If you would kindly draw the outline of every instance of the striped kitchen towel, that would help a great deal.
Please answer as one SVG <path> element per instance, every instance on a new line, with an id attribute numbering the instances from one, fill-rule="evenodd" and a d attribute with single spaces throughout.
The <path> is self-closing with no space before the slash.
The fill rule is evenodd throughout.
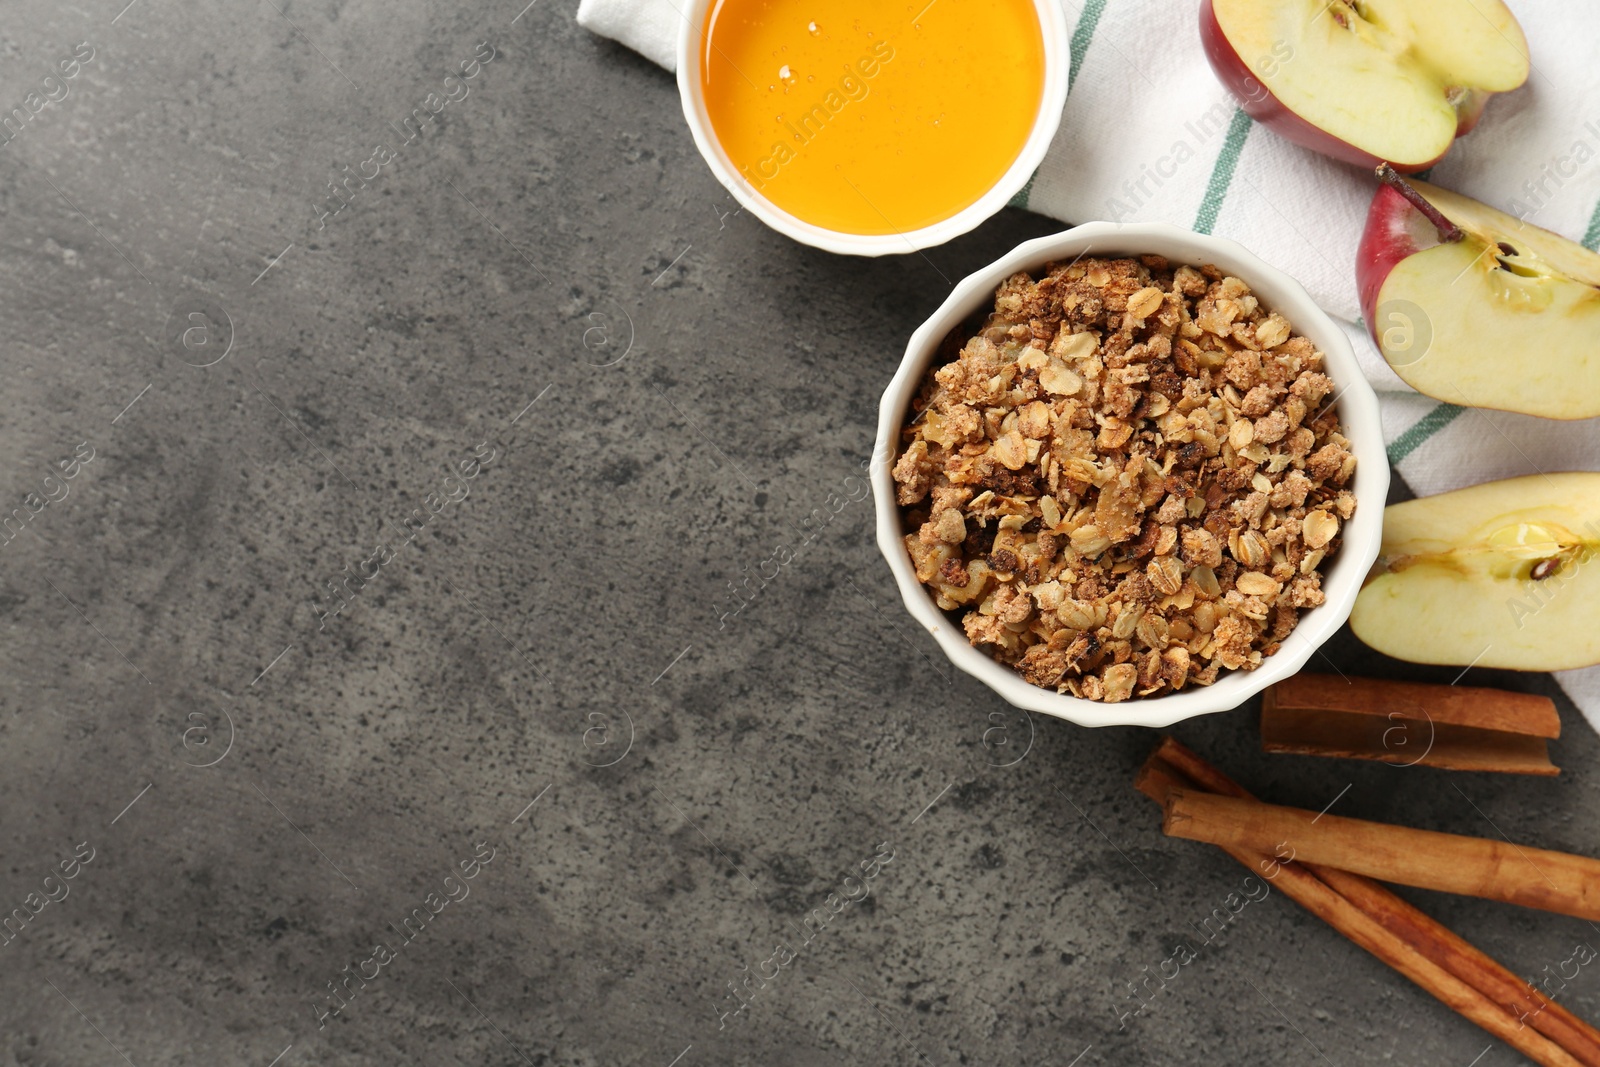
<path id="1" fill-rule="evenodd" d="M 1064 221 L 1163 221 L 1234 239 L 1302 282 L 1321 306 L 1347 323 L 1366 373 L 1379 393 L 1391 462 L 1416 494 L 1427 495 L 1497 478 L 1564 470 L 1600 470 L 1600 420 L 1559 422 L 1443 404 L 1410 390 L 1380 358 L 1360 322 L 1353 261 L 1375 183 L 1370 174 L 1292 145 L 1249 120 L 1212 74 L 1199 42 L 1198 3 L 1164 0 L 1062 0 L 1071 32 L 1071 87 L 1058 133 L 1044 163 L 1013 203 Z M 1594 247 L 1600 246 L 1600 66 L 1592 62 L 1593 41 L 1600 36 L 1600 9 L 1585 0 L 1508 0 L 1527 37 L 1534 67 L 1527 86 L 1492 99 L 1481 122 L 1431 173 L 1428 179 Z M 578 22 L 670 68 L 680 16 L 674 0 L 581 0 Z M 1600 667 L 1556 675 L 1592 724 L 1600 729 Z"/>

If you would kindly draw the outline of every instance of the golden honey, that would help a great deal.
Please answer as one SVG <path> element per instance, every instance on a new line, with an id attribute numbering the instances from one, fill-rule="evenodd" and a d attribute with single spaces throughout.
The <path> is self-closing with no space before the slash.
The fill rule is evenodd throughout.
<path id="1" fill-rule="evenodd" d="M 847 0 L 721 0 L 711 7 L 701 36 L 700 79 L 712 127 L 728 160 L 766 199 L 799 219 L 837 232 L 876 235 L 913 231 L 953 216 L 985 194 L 1015 161 L 1034 127 L 1044 90 L 1044 42 L 1033 0 L 935 0 L 931 3 L 864 3 Z"/>

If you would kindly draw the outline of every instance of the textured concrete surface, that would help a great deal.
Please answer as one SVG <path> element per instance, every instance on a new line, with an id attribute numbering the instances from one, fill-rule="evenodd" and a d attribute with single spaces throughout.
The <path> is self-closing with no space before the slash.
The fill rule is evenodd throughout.
<path id="1" fill-rule="evenodd" d="M 0 909 L 33 915 L 0 950 L 0 1064 L 626 1064 L 1507 1064 L 1516 1058 L 1277 895 L 1253 903 L 1118 1032 L 1134 983 L 1244 882 L 1245 872 L 1213 850 L 1161 837 L 1156 810 L 1129 785 L 1155 734 L 1027 719 L 948 667 L 902 613 L 852 480 L 871 448 L 874 405 L 909 332 L 962 274 L 1054 224 L 1013 212 L 929 255 L 854 262 L 794 246 L 733 209 L 696 156 L 666 74 L 575 27 L 569 2 L 423 2 L 16 0 L 5 11 L 0 103 L 31 115 L 0 152 L 3 510 L 22 509 L 0 551 Z M 1559 781 L 1514 780 L 1258 755 L 1251 708 L 1180 726 L 1176 733 L 1266 795 L 1290 803 L 1598 853 L 1596 740 L 1565 704 Z M 1415 892 L 1411 897 L 1526 975 L 1557 967 L 1593 930 L 1556 916 Z M 737 615 L 730 595 L 812 512 L 839 510 Z M 1338 669 L 1451 679 L 1376 659 L 1344 635 L 1325 654 Z M 1581 1014 L 1600 1015 L 1600 973 L 1585 968 L 1563 995 Z M 1554 693 L 1550 679 L 1474 672 L 1469 680 Z M 465 85 L 419 133 L 405 119 Z M 45 478 L 79 450 L 73 479 Z M 62 79 L 82 41 L 94 57 Z"/>

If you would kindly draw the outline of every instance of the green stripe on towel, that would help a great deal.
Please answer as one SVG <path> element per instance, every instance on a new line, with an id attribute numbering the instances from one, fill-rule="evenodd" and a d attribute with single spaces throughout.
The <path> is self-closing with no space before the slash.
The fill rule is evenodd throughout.
<path id="1" fill-rule="evenodd" d="M 1245 142 L 1253 124 L 1251 119 L 1241 110 L 1235 109 L 1224 143 L 1216 161 L 1193 228 L 1201 234 L 1211 234 L 1231 182 Z"/>
<path id="2" fill-rule="evenodd" d="M 1583 245 L 1593 251 L 1600 251 L 1600 202 L 1597 202 L 1588 225 L 1585 235 L 1582 241 Z"/>
<path id="3" fill-rule="evenodd" d="M 1079 20 L 1070 41 L 1071 68 L 1069 72 L 1069 93 L 1079 74 L 1089 46 L 1108 0 L 1087 0 L 1080 15 Z"/>
<path id="4" fill-rule="evenodd" d="M 1464 412 L 1465 408 L 1447 403 L 1441 403 L 1388 446 L 1388 457 L 1391 464 L 1397 467 L 1418 447 Z"/>
<path id="5" fill-rule="evenodd" d="M 1019 191 L 1011 197 L 1007 204 L 1008 207 L 1016 207 L 1026 210 L 1028 206 L 1028 200 L 1035 180 L 1038 174 L 1037 168 Z"/>

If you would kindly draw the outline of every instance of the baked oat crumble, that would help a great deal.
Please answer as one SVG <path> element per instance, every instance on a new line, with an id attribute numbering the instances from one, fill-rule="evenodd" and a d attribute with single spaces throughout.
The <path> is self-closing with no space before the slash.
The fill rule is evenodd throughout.
<path id="1" fill-rule="evenodd" d="M 1276 651 L 1297 622 L 1299 610 L 1323 603 L 1320 567 L 1338 551 L 1340 526 L 1357 506 L 1348 486 L 1357 462 L 1340 430 L 1322 354 L 1281 315 L 1263 308 L 1245 283 L 1210 266 L 1173 268 L 1159 256 L 1051 264 L 1039 281 L 1019 272 L 999 286 L 993 312 L 974 337 L 952 334 L 919 393 L 893 470 L 915 570 L 944 610 L 960 613 L 968 639 L 1036 685 L 1108 703 L 1212 684 L 1221 670 L 1250 670 Z"/>

